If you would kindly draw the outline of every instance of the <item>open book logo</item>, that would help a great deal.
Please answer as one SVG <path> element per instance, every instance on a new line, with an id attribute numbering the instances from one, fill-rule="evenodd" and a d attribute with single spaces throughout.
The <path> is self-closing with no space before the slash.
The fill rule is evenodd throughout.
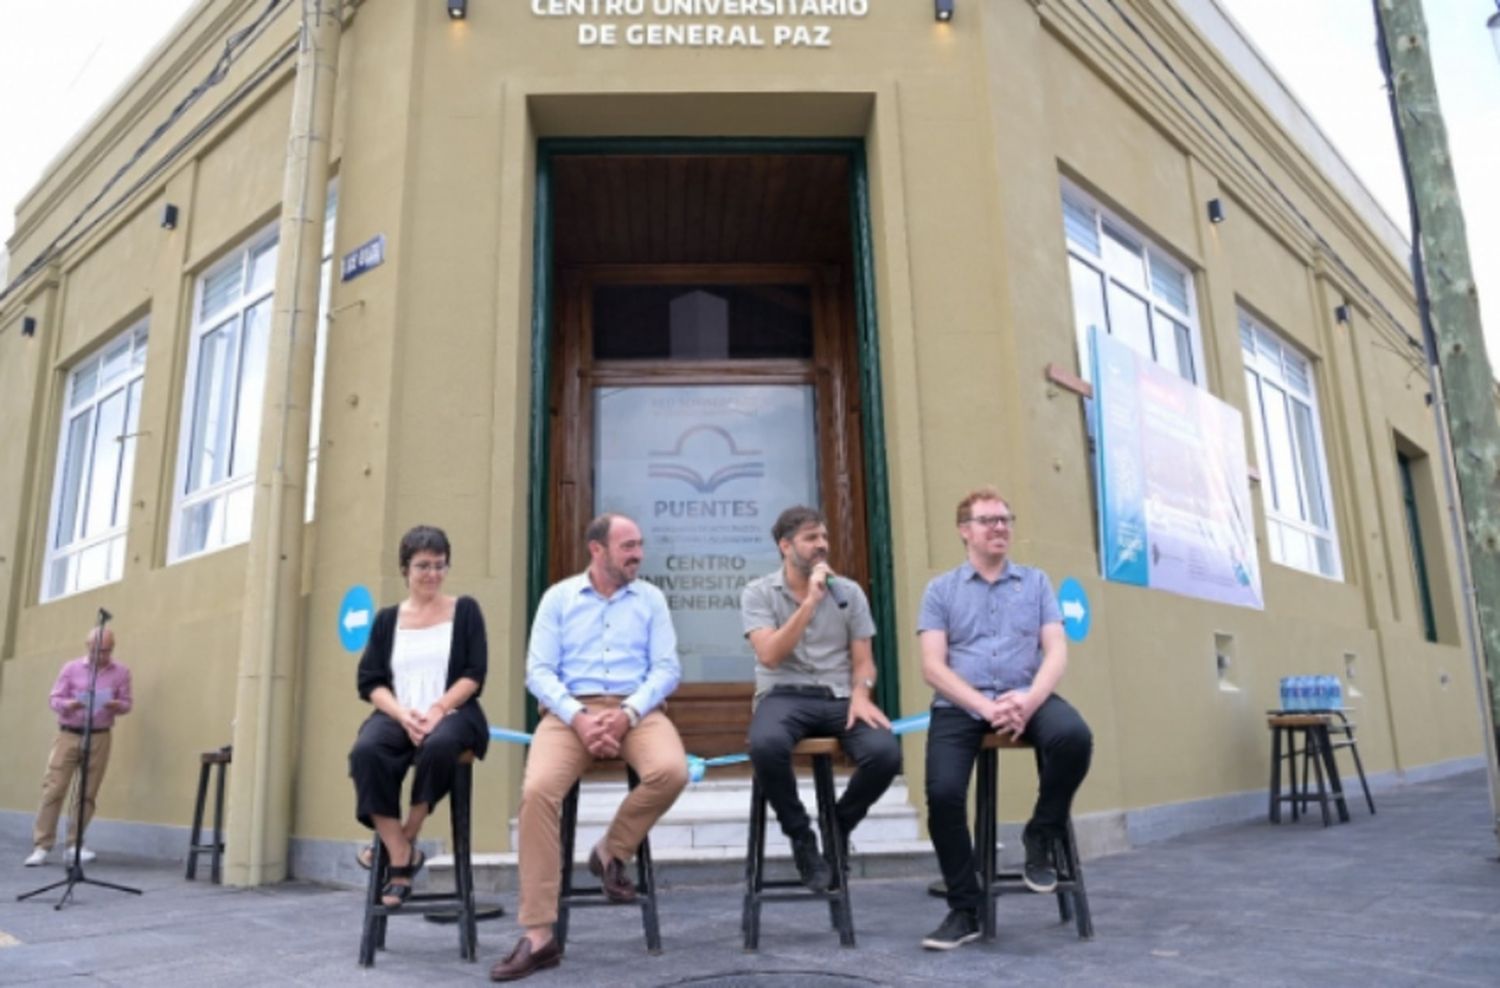
<path id="1" fill-rule="evenodd" d="M 648 476 L 659 479 L 681 480 L 702 494 L 710 494 L 725 484 L 738 479 L 764 477 L 765 461 L 751 458 L 762 455 L 759 449 L 742 449 L 726 429 L 715 425 L 699 424 L 689 428 L 680 435 L 671 449 L 649 451 L 649 456 L 655 461 L 648 466 Z M 709 461 L 719 458 L 712 455 L 721 444 L 729 461 L 705 474 Z M 687 451 L 690 444 L 697 452 L 690 457 Z M 679 462 L 687 457 L 691 462 Z"/>

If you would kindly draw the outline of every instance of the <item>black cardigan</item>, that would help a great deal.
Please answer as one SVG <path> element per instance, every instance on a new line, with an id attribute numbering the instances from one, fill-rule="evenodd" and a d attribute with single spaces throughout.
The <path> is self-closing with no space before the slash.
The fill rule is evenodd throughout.
<path id="1" fill-rule="evenodd" d="M 473 723 L 482 741 L 475 749 L 476 757 L 483 759 L 487 750 L 490 735 L 487 720 L 478 701 L 487 673 L 487 640 L 481 608 L 471 597 L 461 596 L 456 602 L 446 684 L 449 689 L 458 679 L 468 677 L 480 685 L 475 694 L 453 714 Z M 376 615 L 366 647 L 358 667 L 357 684 L 360 697 L 367 701 L 375 688 L 383 686 L 394 691 L 391 669 L 391 659 L 398 616 L 398 606 L 382 608 Z"/>

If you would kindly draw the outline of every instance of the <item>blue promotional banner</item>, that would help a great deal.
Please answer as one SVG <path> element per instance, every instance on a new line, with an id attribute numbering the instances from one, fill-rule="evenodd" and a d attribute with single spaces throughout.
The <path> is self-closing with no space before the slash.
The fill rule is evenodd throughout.
<path id="1" fill-rule="evenodd" d="M 1233 605 L 1264 608 L 1250 503 L 1242 420 L 1237 410 L 1095 329 L 1091 336 L 1094 377 L 1095 452 L 1102 568 L 1105 579 Z"/>

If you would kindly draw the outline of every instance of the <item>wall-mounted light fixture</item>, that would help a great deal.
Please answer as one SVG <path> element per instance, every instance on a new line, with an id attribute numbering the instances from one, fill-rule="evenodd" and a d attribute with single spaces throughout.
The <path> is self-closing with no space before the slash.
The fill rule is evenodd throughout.
<path id="1" fill-rule="evenodd" d="M 163 206 L 160 218 L 160 224 L 161 228 L 169 230 L 176 229 L 179 217 L 179 208 L 174 204 L 168 203 Z"/>
<path id="2" fill-rule="evenodd" d="M 21 336 L 29 338 L 35 336 L 37 325 L 36 317 L 26 316 L 22 318 L 21 329 Z"/>
<path id="3" fill-rule="evenodd" d="M 450 19 L 459 20 L 466 18 L 468 4 L 467 0 L 447 0 L 447 9 Z"/>
<path id="4" fill-rule="evenodd" d="M 1334 313 L 1336 321 L 1339 325 L 1348 325 L 1352 319 L 1350 307 L 1347 303 L 1343 303 L 1335 307 Z"/>
<path id="5" fill-rule="evenodd" d="M 956 0 L 934 0 L 935 19 L 940 22 L 950 22 L 953 18 L 955 10 L 955 4 Z"/>
<path id="6" fill-rule="evenodd" d="M 1207 206 L 1207 214 L 1211 223 L 1216 224 L 1222 223 L 1225 218 L 1225 210 L 1221 199 L 1217 198 L 1213 198 L 1208 201 Z"/>

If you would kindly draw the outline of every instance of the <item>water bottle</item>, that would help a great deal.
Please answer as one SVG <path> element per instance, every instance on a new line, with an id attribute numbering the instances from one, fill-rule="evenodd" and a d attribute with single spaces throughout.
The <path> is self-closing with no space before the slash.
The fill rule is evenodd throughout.
<path id="1" fill-rule="evenodd" d="M 1311 678 L 1307 676 L 1300 676 L 1296 678 L 1295 697 L 1295 709 L 1305 712 L 1311 708 L 1313 702 L 1312 695 L 1312 685 Z"/>
<path id="2" fill-rule="evenodd" d="M 1287 711 L 1291 709 L 1292 695 L 1290 677 L 1280 677 L 1279 686 L 1280 710 Z"/>
<path id="3" fill-rule="evenodd" d="M 1302 709 L 1301 703 L 1302 699 L 1302 686 L 1301 677 L 1296 676 L 1292 676 L 1288 678 L 1288 690 L 1289 696 L 1286 710 L 1295 712 Z"/>
<path id="4" fill-rule="evenodd" d="M 1344 705 L 1343 693 L 1341 679 L 1336 676 L 1331 677 L 1332 697 L 1331 708 L 1341 710 Z"/>

